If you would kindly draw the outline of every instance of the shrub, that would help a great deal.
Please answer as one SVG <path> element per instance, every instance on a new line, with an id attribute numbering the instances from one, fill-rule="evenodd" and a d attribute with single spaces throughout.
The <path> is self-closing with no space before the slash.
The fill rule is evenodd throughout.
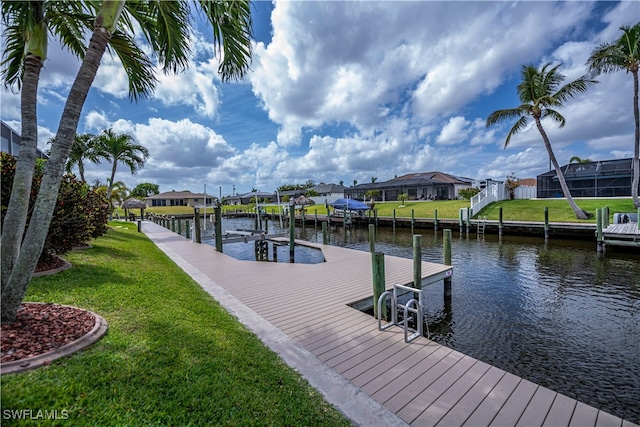
<path id="1" fill-rule="evenodd" d="M 98 237 L 106 232 L 106 226 L 108 218 L 108 205 L 104 197 L 89 189 L 86 183 L 81 182 L 72 175 L 65 175 L 61 183 L 55 209 L 41 256 L 39 261 L 45 261 L 53 254 L 64 254 L 74 247 L 88 243 L 90 239 Z M 1 164 L 1 220 L 4 224 L 4 219 L 11 195 L 11 189 L 15 172 L 16 158 L 6 153 L 2 153 L 0 158 Z M 26 226 L 28 226 L 41 182 L 44 166 L 44 160 L 38 160 L 34 174 L 31 190 Z"/>
<path id="2" fill-rule="evenodd" d="M 480 189 L 476 187 L 472 188 L 460 189 L 458 193 L 460 197 L 461 197 L 465 200 L 469 200 L 480 192 Z"/>

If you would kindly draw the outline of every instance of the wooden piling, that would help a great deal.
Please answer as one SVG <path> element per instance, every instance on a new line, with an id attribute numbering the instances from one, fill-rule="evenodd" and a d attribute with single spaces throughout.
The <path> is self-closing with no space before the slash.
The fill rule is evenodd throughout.
<path id="1" fill-rule="evenodd" d="M 470 222 L 471 216 L 471 212 L 470 208 L 466 208 L 466 233 L 469 234 L 470 230 L 470 226 L 471 226 Z"/>
<path id="2" fill-rule="evenodd" d="M 434 211 L 434 231 L 436 231 L 437 233 L 438 227 L 438 212 L 436 208 Z"/>
<path id="3" fill-rule="evenodd" d="M 414 232 L 415 218 L 414 212 L 414 209 L 412 209 L 411 212 L 411 234 L 415 233 Z"/>
<path id="4" fill-rule="evenodd" d="M 503 234 L 504 225 L 503 222 L 503 208 L 501 207 L 499 207 L 499 212 L 498 226 L 499 236 L 502 236 Z"/>
<path id="5" fill-rule="evenodd" d="M 178 218 L 177 225 L 177 232 L 180 236 L 182 233 L 182 221 L 179 219 Z"/>
<path id="6" fill-rule="evenodd" d="M 195 239 L 196 243 L 201 243 L 201 237 L 200 218 L 200 212 L 199 214 L 200 209 L 196 207 L 194 209 L 194 231 Z"/>
<path id="7" fill-rule="evenodd" d="M 290 253 L 289 262 L 294 264 L 295 252 L 295 207 L 292 201 L 290 205 L 289 210 L 290 221 L 289 222 L 289 255 Z"/>
<path id="8" fill-rule="evenodd" d="M 545 207 L 544 214 L 544 234 L 545 240 L 549 238 L 549 214 L 548 207 Z"/>
<path id="9" fill-rule="evenodd" d="M 191 233 L 190 224 L 189 220 L 185 220 L 185 234 L 187 239 L 191 239 Z"/>
<path id="10" fill-rule="evenodd" d="M 603 224 L 603 212 L 602 208 L 596 208 L 596 225 L 597 229 L 596 233 L 597 237 L 597 252 L 604 252 Z"/>
<path id="11" fill-rule="evenodd" d="M 326 245 L 329 243 L 328 240 L 328 223 L 326 222 L 322 222 L 322 228 L 323 244 Z"/>
<path id="12" fill-rule="evenodd" d="M 373 297 L 374 317 L 378 317 L 378 301 L 381 294 L 385 292 L 386 287 L 385 280 L 384 255 L 385 254 L 377 252 L 372 254 L 372 266 L 373 288 Z"/>
<path id="13" fill-rule="evenodd" d="M 395 233 L 396 223 L 396 209 L 393 209 L 393 219 L 392 224 L 393 230 Z"/>
<path id="14" fill-rule="evenodd" d="M 422 236 L 418 234 L 413 234 L 413 278 L 414 288 L 422 289 L 422 259 L 421 246 Z"/>
<path id="15" fill-rule="evenodd" d="M 464 227 L 463 216 L 463 212 L 464 208 L 460 208 L 459 211 L 459 226 L 460 232 L 462 232 Z"/>
<path id="16" fill-rule="evenodd" d="M 451 239 L 452 234 L 450 229 L 444 229 L 443 232 L 443 256 L 445 265 L 452 265 L 451 243 L 452 237 Z M 451 287 L 452 281 L 451 277 L 444 278 L 444 294 L 445 298 L 450 297 L 452 292 Z"/>
<path id="17" fill-rule="evenodd" d="M 171 231 L 174 232 L 176 231 L 175 218 L 175 216 L 172 216 L 171 219 Z"/>
<path id="18" fill-rule="evenodd" d="M 375 253 L 375 225 L 370 223 L 368 227 L 369 233 L 370 252 L 373 253 L 371 254 Z"/>
<path id="19" fill-rule="evenodd" d="M 215 246 L 217 251 L 223 253 L 222 232 L 222 210 L 221 206 L 216 206 L 214 209 L 214 214 L 215 222 L 214 226 L 215 230 Z"/>

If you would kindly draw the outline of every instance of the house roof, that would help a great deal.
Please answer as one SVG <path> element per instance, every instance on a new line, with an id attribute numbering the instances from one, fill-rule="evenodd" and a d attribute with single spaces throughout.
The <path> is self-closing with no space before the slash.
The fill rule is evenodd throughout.
<path id="1" fill-rule="evenodd" d="M 434 171 L 432 172 L 414 173 L 406 174 L 402 176 L 394 178 L 388 181 L 362 184 L 355 186 L 360 190 L 384 188 L 403 187 L 415 187 L 438 184 L 463 184 L 470 185 L 473 181 L 471 178 L 461 177 L 448 174 L 441 172 Z"/>
<path id="2" fill-rule="evenodd" d="M 275 193 L 265 192 L 254 191 L 252 192 L 244 193 L 244 194 L 237 196 L 241 198 L 256 197 L 273 197 Z"/>
<path id="3" fill-rule="evenodd" d="M 535 178 L 525 178 L 519 180 L 519 185 L 524 186 L 537 186 L 537 179 Z"/>
<path id="4" fill-rule="evenodd" d="M 310 188 L 310 190 L 313 190 L 320 194 L 327 193 L 340 193 L 344 192 L 345 188 L 344 186 L 337 184 L 319 184 Z"/>
<path id="5" fill-rule="evenodd" d="M 145 199 L 174 199 L 195 198 L 204 198 L 204 193 L 193 193 L 189 191 L 170 191 L 168 192 L 164 192 L 156 195 L 145 197 Z M 207 194 L 207 196 L 214 197 L 213 195 Z"/>

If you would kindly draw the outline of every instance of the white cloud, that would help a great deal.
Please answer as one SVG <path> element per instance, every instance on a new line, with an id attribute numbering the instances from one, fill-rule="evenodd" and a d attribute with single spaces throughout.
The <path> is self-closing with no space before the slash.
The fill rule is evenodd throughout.
<path id="1" fill-rule="evenodd" d="M 436 143 L 440 145 L 454 145 L 463 142 L 467 139 L 468 132 L 468 128 L 471 123 L 464 118 L 465 117 L 458 116 L 450 118 L 448 123 L 442 128 L 440 133 L 436 139 Z"/>

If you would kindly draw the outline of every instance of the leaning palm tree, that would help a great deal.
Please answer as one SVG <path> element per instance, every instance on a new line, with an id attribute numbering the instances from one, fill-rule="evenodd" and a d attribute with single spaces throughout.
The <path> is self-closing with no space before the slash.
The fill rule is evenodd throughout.
<path id="1" fill-rule="evenodd" d="M 149 155 L 149 152 L 146 147 L 136 144 L 132 136 L 127 134 L 117 134 L 112 129 L 108 129 L 96 137 L 96 152 L 101 156 L 112 162 L 111 174 L 109 179 L 106 196 L 107 200 L 111 200 L 111 194 L 113 189 L 115 176 L 118 164 L 121 163 L 129 167 L 132 174 L 135 174 L 139 169 L 143 167 L 146 160 Z"/>
<path id="2" fill-rule="evenodd" d="M 47 6 L 51 9 L 78 6 L 78 16 L 69 15 L 59 21 L 68 29 L 69 37 L 59 37 L 62 44 L 82 59 L 81 66 L 69 92 L 49 159 L 26 233 L 23 227 L 11 227 L 16 231 L 5 240 L 5 231 L 10 227 L 2 226 L 2 323 L 13 321 L 42 250 L 52 216 L 66 161 L 71 149 L 86 97 L 96 75 L 104 52 L 109 48 L 118 55 L 128 76 L 131 99 L 151 94 L 157 81 L 154 75 L 154 64 L 136 43 L 136 36 L 144 38 L 165 72 L 178 72 L 188 67 L 194 23 L 190 18 L 192 9 L 199 11 L 213 29 L 214 46 L 222 59 L 218 71 L 224 82 L 239 79 L 247 72 L 251 55 L 252 24 L 249 0 L 185 2 L 179 1 L 148 1 L 126 2 L 122 0 L 106 1 L 100 2 L 91 1 L 81 2 L 1 2 L 4 33 L 3 76 L 5 84 L 22 90 L 22 107 L 27 113 L 23 112 L 23 140 L 33 140 L 37 145 L 35 105 L 39 72 L 47 50 L 32 51 L 31 55 L 40 60 L 36 76 L 32 79 L 27 62 L 29 51 L 24 49 L 31 30 L 38 24 L 45 40 L 48 31 L 56 35 L 46 14 Z M 9 208 L 15 218 L 25 217 L 22 209 L 28 202 L 28 193 L 24 192 L 11 196 L 20 202 Z M 25 161 L 21 168 L 32 174 L 36 164 Z M 43 5 L 40 15 L 33 13 L 34 5 Z M 85 44 L 88 29 L 90 40 Z M 21 173 L 17 165 L 16 177 Z"/>
<path id="3" fill-rule="evenodd" d="M 640 22 L 632 26 L 624 26 L 620 28 L 623 33 L 618 40 L 612 43 L 604 43 L 596 47 L 592 52 L 587 62 L 590 70 L 596 74 L 606 73 L 610 73 L 622 70 L 632 74 L 634 85 L 633 105 L 635 122 L 635 133 L 633 167 L 632 196 L 636 208 L 640 207 L 640 201 L 638 191 L 640 183 L 640 118 L 638 94 L 639 90 L 638 72 L 640 67 Z"/>
<path id="4" fill-rule="evenodd" d="M 508 120 L 517 119 L 507 135 L 504 146 L 505 150 L 509 144 L 511 137 L 526 127 L 529 122 L 529 117 L 533 118 L 542 137 L 544 144 L 554 168 L 564 195 L 578 219 L 589 219 L 592 215 L 578 207 L 572 197 L 563 174 L 554 154 L 548 137 L 542 125 L 542 120 L 548 118 L 558 123 L 560 128 L 564 127 L 566 120 L 556 109 L 563 106 L 564 102 L 587 90 L 589 86 L 598 82 L 583 76 L 562 86 L 561 85 L 566 77 L 558 72 L 559 64 L 553 67 L 548 63 L 538 70 L 534 65 L 523 65 L 521 70 L 522 82 L 518 85 L 517 90 L 521 105 L 515 108 L 499 110 L 492 113 L 486 120 L 486 127 Z"/>

